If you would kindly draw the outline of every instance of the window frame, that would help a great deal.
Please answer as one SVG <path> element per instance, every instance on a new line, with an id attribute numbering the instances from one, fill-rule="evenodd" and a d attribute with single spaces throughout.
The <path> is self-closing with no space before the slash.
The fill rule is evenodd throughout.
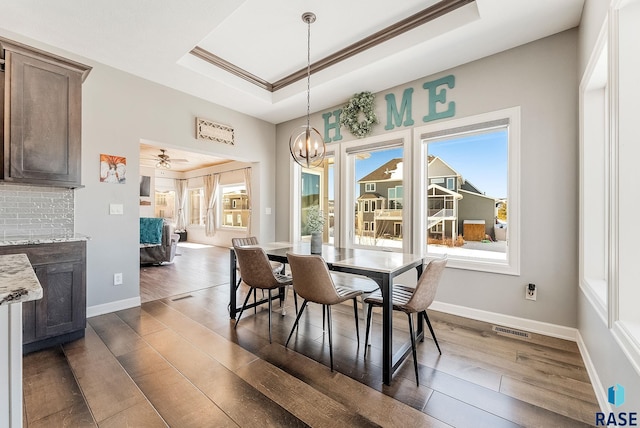
<path id="1" fill-rule="evenodd" d="M 491 129 L 491 123 L 504 120 L 508 121 L 507 169 L 508 173 L 507 197 L 509 213 L 509 223 L 507 241 L 506 261 L 502 261 L 453 255 L 449 255 L 448 266 L 461 269 L 512 275 L 520 275 L 520 236 L 521 232 L 520 221 L 520 158 L 521 130 L 520 106 L 509 108 L 461 118 L 438 122 L 414 128 L 413 181 L 416 187 L 414 197 L 415 202 L 413 208 L 413 252 L 418 253 L 422 252 L 429 256 L 437 257 L 438 253 L 429 253 L 427 245 L 427 206 L 426 189 L 428 180 L 427 163 L 427 145 L 424 136 L 429 134 L 440 133 L 445 136 L 464 135 L 460 130 L 467 128 L 469 134 L 481 132 Z M 449 135 L 446 131 L 453 131 Z"/>
<path id="2" fill-rule="evenodd" d="M 225 224 L 224 217 L 224 201 L 225 189 L 232 188 L 244 188 L 246 193 L 246 183 L 242 182 L 233 183 L 221 184 L 219 185 L 218 198 L 216 205 L 217 209 L 216 215 L 218 220 L 219 228 L 232 231 L 245 231 L 248 229 L 248 225 L 240 226 L 234 226 Z M 236 200 L 234 199 L 231 203 L 231 210 L 242 210 L 242 208 L 236 208 Z M 248 206 L 251 206 L 251 201 L 248 201 Z M 236 215 L 236 213 L 232 213 L 232 217 Z M 246 210 L 250 212 L 250 208 Z"/>
<path id="3" fill-rule="evenodd" d="M 356 140 L 346 141 L 339 143 L 339 154 L 336 158 L 336 165 L 338 165 L 339 175 L 336 179 L 336 183 L 348 183 L 341 188 L 339 214 L 341 220 L 335 220 L 340 223 L 340 231 L 338 245 L 343 248 L 359 248 L 380 251 L 405 252 L 409 253 L 413 247 L 412 235 L 404 232 L 412 230 L 411 219 L 412 215 L 412 198 L 405 198 L 403 210 L 403 235 L 402 248 L 381 246 L 377 247 L 356 244 L 354 240 L 355 234 L 354 226 L 355 222 L 355 212 L 354 207 L 357 201 L 354 194 L 355 172 L 355 159 L 349 154 L 364 151 L 380 150 L 394 147 L 403 148 L 403 194 L 411 195 L 412 183 L 411 166 L 413 161 L 412 136 L 412 130 L 408 129 Z M 336 194 L 336 202 L 338 199 L 338 194 Z"/>
<path id="4" fill-rule="evenodd" d="M 196 187 L 190 187 L 187 189 L 188 201 L 187 205 L 188 213 L 188 222 L 187 227 L 200 227 L 204 228 L 204 217 L 202 213 L 204 202 L 204 186 L 198 186 Z M 192 223 L 193 208 L 191 195 L 193 191 L 199 191 L 200 195 L 200 213 L 199 218 L 202 223 Z"/>
<path id="5" fill-rule="evenodd" d="M 610 254 L 611 225 L 610 200 L 611 172 L 608 167 L 611 150 L 611 142 L 609 124 L 610 111 L 608 106 L 611 94 L 607 77 L 608 59 L 608 25 L 604 24 L 601 30 L 579 88 L 579 161 L 580 165 L 579 192 L 579 286 L 592 305 L 603 322 L 611 327 L 614 321 L 609 315 L 610 288 L 609 273 Z M 598 214 L 590 208 L 586 209 L 587 204 L 585 200 L 588 192 L 593 191 L 585 182 L 585 177 L 592 177 L 592 171 L 586 172 L 586 164 L 590 151 L 597 142 L 591 138 L 595 119 L 598 120 L 597 109 L 603 105 L 594 105 L 594 102 L 604 102 L 602 113 L 603 138 L 600 142 L 603 146 L 604 161 L 603 170 L 605 183 L 603 183 L 603 204 L 607 207 L 601 220 L 593 217 Z M 586 264 L 595 263 L 590 254 L 594 250 L 586 244 L 588 240 L 585 223 L 602 223 L 604 236 L 603 249 L 605 255 L 601 260 L 604 264 L 602 278 L 596 278 L 587 272 Z M 599 90 L 604 90 L 604 99 L 598 94 Z"/>

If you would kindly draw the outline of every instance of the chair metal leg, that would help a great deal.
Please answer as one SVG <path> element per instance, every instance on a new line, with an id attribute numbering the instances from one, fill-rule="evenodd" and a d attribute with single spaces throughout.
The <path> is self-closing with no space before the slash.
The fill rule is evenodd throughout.
<path id="1" fill-rule="evenodd" d="M 272 343 L 272 326 L 271 328 L 272 320 L 272 306 L 271 293 L 271 289 L 268 289 L 268 310 L 269 334 L 269 342 Z"/>
<path id="2" fill-rule="evenodd" d="M 365 345 L 364 354 L 366 357 L 367 348 L 368 350 L 368 345 L 371 323 L 372 309 L 373 305 L 368 305 L 366 323 L 366 328 Z"/>
<path id="3" fill-rule="evenodd" d="M 435 343 L 440 354 L 442 354 L 437 340 L 433 329 L 426 311 L 427 310 L 423 311 L 423 314 L 428 326 L 431 333 L 433 339 Z"/>
<path id="4" fill-rule="evenodd" d="M 297 294 L 294 289 L 293 292 L 294 300 L 294 304 L 296 313 L 298 312 L 298 305 Z"/>
<path id="5" fill-rule="evenodd" d="M 415 373 L 416 377 L 416 386 L 419 386 L 419 381 L 418 366 L 416 348 L 414 329 L 413 322 L 413 318 L 411 313 L 408 313 L 409 327 L 410 336 L 411 340 L 412 352 L 413 356 Z"/>
<path id="6" fill-rule="evenodd" d="M 328 332 L 329 339 L 330 357 L 330 366 L 332 373 L 333 371 L 333 361 L 332 340 L 332 324 L 331 313 L 331 309 L 330 305 L 326 305 L 327 312 Z"/>
<path id="7" fill-rule="evenodd" d="M 254 288 L 253 290 L 253 294 L 254 302 L 255 303 L 257 302 L 257 298 L 256 295 L 257 289 Z M 257 306 L 254 306 L 254 314 L 257 314 Z M 263 298 L 264 296 L 264 289 L 263 292 Z"/>
<path id="8" fill-rule="evenodd" d="M 354 297 L 353 300 L 354 309 L 354 313 L 356 329 L 357 341 L 358 345 L 360 344 L 359 333 L 359 323 L 358 318 L 359 318 L 357 302 L 357 298 Z"/>
<path id="9" fill-rule="evenodd" d="M 299 320 L 307 305 L 307 300 L 304 300 L 300 310 L 297 315 L 293 326 L 292 327 L 290 334 L 285 344 L 285 347 L 287 347 L 290 340 L 296 327 L 298 326 Z"/>
<path id="10" fill-rule="evenodd" d="M 323 324 L 322 329 L 323 327 L 323 334 L 326 330 L 326 308 L 324 304 L 322 308 L 323 318 Z"/>
<path id="11" fill-rule="evenodd" d="M 246 297 L 240 312 L 237 319 L 235 321 L 234 328 L 236 328 L 239 321 L 246 306 L 249 299 L 251 295 L 251 290 L 249 290 Z"/>

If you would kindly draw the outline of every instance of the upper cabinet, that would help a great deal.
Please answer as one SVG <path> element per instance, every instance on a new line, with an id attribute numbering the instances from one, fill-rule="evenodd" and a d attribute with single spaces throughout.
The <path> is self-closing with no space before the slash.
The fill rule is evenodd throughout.
<path id="1" fill-rule="evenodd" d="M 8 182 L 75 188 L 81 186 L 81 113 L 82 83 L 92 68 L 15 42 L 0 38 L 0 46 L 4 59 L 4 73 L 0 73 L 4 109 L 0 109 L 3 116 L 4 129 L 0 134 L 0 142 L 3 147 L 0 164 L 1 178 Z"/>

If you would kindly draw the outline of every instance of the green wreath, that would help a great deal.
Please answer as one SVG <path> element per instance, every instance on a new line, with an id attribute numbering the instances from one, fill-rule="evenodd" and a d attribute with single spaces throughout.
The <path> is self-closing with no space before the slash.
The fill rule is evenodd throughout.
<path id="1" fill-rule="evenodd" d="M 344 106 L 340 118 L 340 123 L 348 129 L 354 137 L 361 138 L 366 137 L 371 131 L 373 125 L 379 123 L 374 110 L 374 95 L 370 92 L 362 92 L 355 94 Z M 364 114 L 364 121 L 358 121 L 360 111 Z"/>

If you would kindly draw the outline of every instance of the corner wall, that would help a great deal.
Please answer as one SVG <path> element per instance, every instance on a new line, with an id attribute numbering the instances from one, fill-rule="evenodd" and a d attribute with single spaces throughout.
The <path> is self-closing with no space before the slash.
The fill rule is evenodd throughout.
<path id="1" fill-rule="evenodd" d="M 261 167 L 256 169 L 255 180 L 259 187 L 254 190 L 261 198 L 255 205 L 255 233 L 264 241 L 274 241 L 274 216 L 262 214 L 262 206 L 273 206 L 275 202 L 275 129 L 274 125 L 203 100 L 36 41 L 0 29 L 0 34 L 16 41 L 92 66 L 92 70 L 83 85 L 82 128 L 82 184 L 86 187 L 74 190 L 75 206 L 75 231 L 92 237 L 87 243 L 87 302 L 90 316 L 139 304 L 139 174 L 140 139 L 197 153 L 205 153 L 243 162 L 258 162 Z M 235 146 L 195 140 L 195 117 L 202 117 L 231 126 L 235 129 Z M 127 184 L 99 183 L 99 157 L 102 153 L 127 157 Z M 109 215 L 109 207 L 111 203 L 124 205 L 124 215 Z M 113 274 L 122 272 L 124 285 L 113 286 Z"/>
<path id="2" fill-rule="evenodd" d="M 381 123 L 375 126 L 373 134 L 377 135 L 409 129 L 404 127 L 385 132 L 387 117 L 385 95 L 393 92 L 399 101 L 405 88 L 413 88 L 413 116 L 416 126 L 423 126 L 422 118 L 427 112 L 428 98 L 422 84 L 450 74 L 455 75 L 455 88 L 447 90 L 447 101 L 456 101 L 455 119 L 521 105 L 521 191 L 521 275 L 515 276 L 448 268 L 439 288 L 437 300 L 443 303 L 572 328 L 576 328 L 576 308 L 578 256 L 577 250 L 578 204 L 578 129 L 577 30 L 574 29 L 411 82 L 376 94 L 376 113 Z M 277 125 L 277 185 L 279 189 L 289 189 L 290 178 L 288 137 L 293 128 L 303 121 L 300 119 Z M 289 192 L 277 192 L 278 213 L 276 227 L 276 240 L 289 240 Z M 525 284 L 537 283 L 539 290 L 538 298 L 535 302 L 524 300 Z M 312 125 L 323 132 L 322 111 L 312 116 Z M 342 128 L 343 142 L 352 139 L 348 131 Z M 355 93 L 367 88 L 354 88 Z"/>

